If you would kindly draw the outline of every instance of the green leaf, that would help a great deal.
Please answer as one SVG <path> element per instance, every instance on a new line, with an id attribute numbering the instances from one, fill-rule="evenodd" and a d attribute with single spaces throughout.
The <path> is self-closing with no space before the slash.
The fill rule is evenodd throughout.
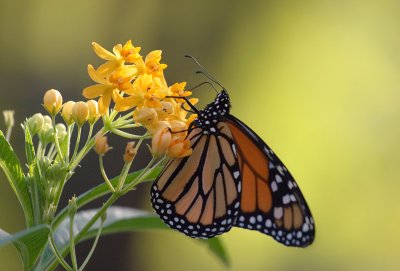
<path id="1" fill-rule="evenodd" d="M 28 165 L 34 164 L 33 163 L 35 159 L 35 152 L 33 144 L 32 139 L 30 132 L 28 128 L 25 128 L 25 151 Z"/>
<path id="2" fill-rule="evenodd" d="M 78 209 L 94 200 L 110 193 L 109 189 L 105 182 L 104 182 L 89 190 L 83 194 L 77 197 L 77 203 Z M 63 219 L 67 216 L 68 212 L 68 206 L 66 206 L 56 217 L 53 222 L 53 226 L 56 227 L 60 224 Z M 148 176 L 144 182 L 152 181 L 155 180 L 163 168 L 163 166 L 159 166 L 154 168 L 152 172 L 150 172 Z M 141 174 L 143 170 L 139 170 L 129 174 L 127 177 L 125 184 L 130 184 L 135 178 Z M 115 188 L 116 184 L 117 186 L 119 176 L 112 178 L 111 182 Z"/>
<path id="3" fill-rule="evenodd" d="M 39 225 L 18 233 L 14 235 L 11 235 L 4 231 L 0 229 L 0 247 L 8 244 L 13 243 L 19 252 L 21 257 L 24 264 L 24 269 L 27 270 L 31 268 L 35 263 L 40 253 L 47 243 L 48 237 L 50 230 L 47 225 Z"/>
<path id="4" fill-rule="evenodd" d="M 33 210 L 30 198 L 29 190 L 26 182 L 24 176 L 19 160 L 8 141 L 5 138 L 2 132 L 0 130 L 0 166 L 3 170 L 22 207 L 24 212 L 25 217 L 28 227 L 33 225 Z"/>
<path id="5" fill-rule="evenodd" d="M 148 212 L 127 207 L 118 207 L 112 206 L 107 211 L 107 218 L 103 225 L 102 235 L 115 233 L 128 232 L 133 232 L 149 230 L 161 230 L 170 229 L 160 219 L 157 215 Z M 68 253 L 69 231 L 69 219 L 65 219 L 60 225 L 55 234 L 55 240 L 57 245 L 65 254 Z M 222 244 L 218 238 L 213 238 L 208 240 L 200 239 L 195 239 L 207 245 L 211 252 L 215 254 L 224 264 L 229 264 L 228 258 Z M 88 210 L 84 211 L 78 212 L 75 217 L 74 231 L 77 232 L 81 231 L 87 222 L 93 217 L 97 210 Z M 46 248 L 40 265 L 39 270 L 47 270 L 48 266 L 52 271 L 57 263 L 52 262 L 55 260 L 52 252 L 49 248 Z M 98 220 L 79 242 L 87 239 L 92 238 L 96 235 L 100 223 Z"/>
<path id="6" fill-rule="evenodd" d="M 205 239 L 197 239 L 200 241 L 205 243 L 213 254 L 215 254 L 226 266 L 230 266 L 230 260 L 223 244 L 220 238 L 218 237 L 213 237 L 215 238 Z"/>

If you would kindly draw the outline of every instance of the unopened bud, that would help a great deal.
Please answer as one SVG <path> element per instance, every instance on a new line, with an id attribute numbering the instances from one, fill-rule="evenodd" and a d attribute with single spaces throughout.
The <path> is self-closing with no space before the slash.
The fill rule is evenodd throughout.
<path id="1" fill-rule="evenodd" d="M 44 107 L 48 112 L 51 116 L 55 116 L 60 110 L 61 109 L 63 100 L 61 95 L 60 92 L 54 89 L 49 89 L 45 94 L 43 100 L 43 105 Z"/>
<path id="2" fill-rule="evenodd" d="M 67 133 L 65 125 L 61 123 L 57 123 L 55 127 L 57 131 L 57 136 L 59 141 L 63 141 L 67 135 Z"/>
<path id="3" fill-rule="evenodd" d="M 62 112 L 61 114 L 64 120 L 67 125 L 71 125 L 74 121 L 72 117 L 72 108 L 74 107 L 75 103 L 74 101 L 67 101 L 63 106 Z"/>
<path id="4" fill-rule="evenodd" d="M 32 136 L 36 134 L 43 128 L 44 122 L 44 118 L 42 114 L 41 113 L 37 113 L 31 117 L 28 120 L 27 118 L 26 125 L 25 123 L 27 129 L 29 129 L 29 131 Z"/>
<path id="5" fill-rule="evenodd" d="M 86 103 L 88 107 L 89 111 L 89 115 L 88 122 L 91 124 L 93 124 L 99 119 L 100 115 L 98 106 L 98 102 L 94 100 L 88 100 Z"/>
<path id="6" fill-rule="evenodd" d="M 43 145 L 47 145 L 48 143 L 53 142 L 54 136 L 54 132 L 53 127 L 52 125 L 48 123 L 44 123 L 43 127 L 42 128 L 38 133 L 39 139 Z"/>
<path id="7" fill-rule="evenodd" d="M 74 196 L 69 200 L 68 209 L 68 213 L 71 219 L 73 218 L 76 213 L 78 208 L 77 205 L 77 201 L 76 203 L 77 198 Z"/>
<path id="8" fill-rule="evenodd" d="M 128 142 L 126 146 L 125 151 L 123 158 L 125 163 L 131 162 L 135 157 L 137 153 L 137 151 L 135 147 L 135 142 Z"/>
<path id="9" fill-rule="evenodd" d="M 14 125 L 14 111 L 12 110 L 4 110 L 3 113 L 4 118 L 6 127 L 8 128 L 12 128 Z"/>
<path id="10" fill-rule="evenodd" d="M 72 109 L 72 117 L 74 120 L 78 125 L 79 126 L 81 126 L 88 120 L 89 116 L 89 110 L 88 105 L 84 102 L 80 101 L 76 103 L 75 104 Z"/>

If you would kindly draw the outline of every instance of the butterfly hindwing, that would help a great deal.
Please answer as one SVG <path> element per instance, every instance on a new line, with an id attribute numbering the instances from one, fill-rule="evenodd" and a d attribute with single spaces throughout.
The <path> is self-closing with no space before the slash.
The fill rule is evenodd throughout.
<path id="1" fill-rule="evenodd" d="M 289 246 L 298 246 L 303 247 L 309 245 L 313 242 L 315 232 L 314 227 L 314 223 L 311 213 L 303 196 L 292 176 L 283 164 L 270 148 L 265 144 L 263 140 L 246 125 L 235 117 L 227 115 L 227 123 L 231 132 L 237 149 L 238 155 L 239 166 L 241 174 L 241 190 L 240 207 L 239 214 L 235 222 L 235 226 L 259 231 L 265 234 L 271 235 L 275 240 Z"/>
<path id="2" fill-rule="evenodd" d="M 152 189 L 152 205 L 160 217 L 167 225 L 192 237 L 209 238 L 227 231 L 231 228 L 238 213 L 239 203 L 237 189 L 239 185 L 240 176 L 233 142 L 229 136 L 222 133 L 228 131 L 226 124 L 219 124 L 220 133 L 211 134 L 203 133 L 203 130 L 195 126 L 190 130 L 187 138 L 190 139 L 193 152 L 189 157 L 171 160 L 154 183 Z"/>

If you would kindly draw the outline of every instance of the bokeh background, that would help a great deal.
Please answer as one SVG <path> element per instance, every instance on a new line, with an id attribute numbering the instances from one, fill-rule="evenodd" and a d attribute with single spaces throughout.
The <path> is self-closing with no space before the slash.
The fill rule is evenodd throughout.
<path id="1" fill-rule="evenodd" d="M 169 65 L 165 75 L 170 82 L 187 81 L 192 86 L 205 80 L 194 73 L 197 67 L 182 56 L 188 53 L 196 56 L 229 91 L 233 106 L 232 113 L 249 125 L 275 150 L 296 178 L 313 212 L 317 229 L 315 243 L 307 249 L 287 248 L 256 232 L 235 229 L 221 237 L 233 262 L 230 270 L 400 270 L 400 229 L 400 124 L 400 2 L 395 0 L 281 1 L 196 1 L 60 0 L 13 1 L 0 0 L 0 109 L 15 109 L 17 123 L 37 112 L 44 112 L 40 106 L 43 92 L 51 87 L 61 90 L 65 100 L 82 100 L 81 90 L 92 83 L 85 70 L 88 63 L 100 64 L 90 45 L 93 40 L 110 49 L 115 44 L 131 39 L 143 48 L 142 53 L 162 48 L 165 63 Z M 140 270 L 228 270 L 200 244 L 174 231 L 161 231 L 103 237 L 88 270 Z M 18 203 L 3 175 L 0 177 L 0 227 L 9 232 L 23 230 L 23 217 Z M 64 200 L 102 181 L 96 169 L 88 169 L 89 160 L 66 187 Z M 119 204 L 149 209 L 149 186 L 143 186 L 125 197 Z M 0 249 L 0 270 L 22 270 L 16 251 L 12 246 Z M 116 174 L 122 165 L 121 152 L 125 143 L 118 139 L 112 139 L 114 158 L 108 159 L 107 167 L 110 175 Z M 214 99 L 213 90 L 202 88 L 194 93 L 201 98 L 201 106 Z M 23 157 L 21 129 L 17 125 L 12 139 L 15 149 Z M 87 253 L 88 243 L 79 247 L 79 254 Z M 97 160 L 93 155 L 87 159 Z"/>

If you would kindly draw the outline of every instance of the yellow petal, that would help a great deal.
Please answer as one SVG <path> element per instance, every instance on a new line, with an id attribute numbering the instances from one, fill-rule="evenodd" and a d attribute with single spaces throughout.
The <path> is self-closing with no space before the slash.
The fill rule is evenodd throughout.
<path id="1" fill-rule="evenodd" d="M 115 60 L 116 58 L 113 54 L 95 42 L 92 42 L 92 45 L 93 49 L 97 55 L 101 58 L 105 60 Z"/>
<path id="2" fill-rule="evenodd" d="M 120 53 L 122 49 L 122 45 L 120 44 L 118 44 L 113 47 L 113 51 L 116 57 L 119 58 L 121 57 L 121 53 Z"/>
<path id="3" fill-rule="evenodd" d="M 83 91 L 83 96 L 88 99 L 92 99 L 102 95 L 112 88 L 111 86 L 101 85 L 103 84 L 96 84 L 98 85 L 93 85 L 85 88 Z"/>
<path id="4" fill-rule="evenodd" d="M 99 112 L 103 115 L 107 112 L 111 102 L 111 91 L 109 91 L 105 93 L 104 94 L 102 97 L 101 96 L 98 102 L 99 108 Z"/>
<path id="5" fill-rule="evenodd" d="M 102 84 L 106 85 L 107 83 L 107 81 L 94 69 L 92 65 L 89 64 L 87 70 L 88 68 L 88 73 L 91 79 L 96 82 Z"/>
<path id="6" fill-rule="evenodd" d="M 104 76 L 106 76 L 110 74 L 114 71 L 119 67 L 119 63 L 116 61 L 108 61 L 98 67 L 96 71 L 100 74 Z"/>

